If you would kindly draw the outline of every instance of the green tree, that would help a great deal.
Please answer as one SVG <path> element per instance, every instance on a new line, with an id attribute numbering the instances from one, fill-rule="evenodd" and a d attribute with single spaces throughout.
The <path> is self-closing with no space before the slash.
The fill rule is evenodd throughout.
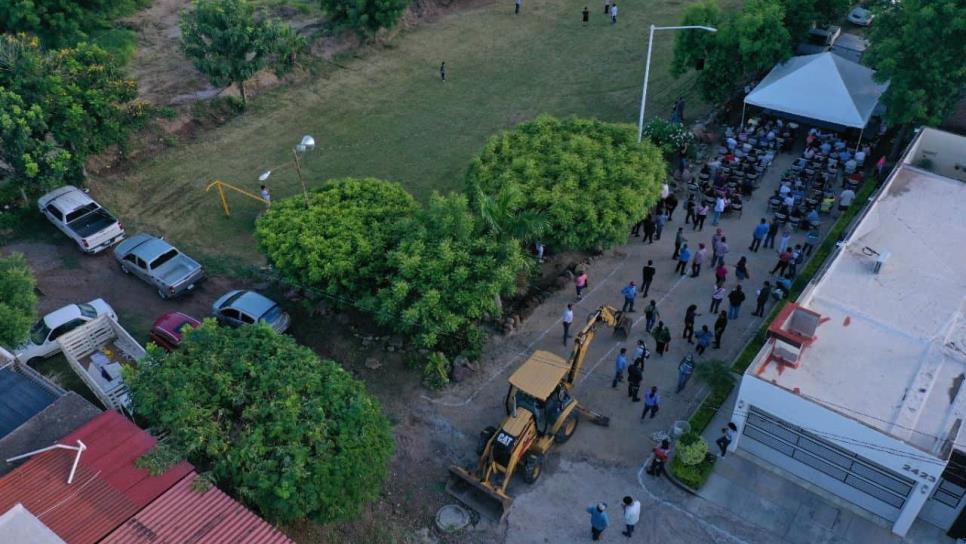
<path id="1" fill-rule="evenodd" d="M 475 195 L 474 202 L 477 208 L 477 213 L 481 220 L 488 235 L 503 239 L 512 238 L 525 243 L 534 241 L 546 232 L 548 220 L 546 214 L 540 211 L 525 208 L 525 197 L 518 185 L 505 185 L 500 188 L 496 194 L 492 195 L 480 191 Z"/>
<path id="2" fill-rule="evenodd" d="M 319 287 L 329 294 L 358 298 L 370 295 L 387 282 L 388 252 L 397 245 L 401 232 L 400 223 L 408 219 L 417 208 L 415 200 L 397 183 L 370 178 L 358 179 L 348 178 L 328 181 L 310 194 L 310 204 L 307 210 L 302 195 L 274 202 L 267 212 L 256 222 L 256 236 L 259 246 L 273 265 L 287 277 L 299 284 Z"/>
<path id="3" fill-rule="evenodd" d="M 15 253 L 5 257 L 0 257 L 0 346 L 15 346 L 26 339 L 31 325 L 35 318 L 37 300 L 35 290 L 36 282 L 31 270 L 22 254 Z"/>
<path id="4" fill-rule="evenodd" d="M 443 196 L 434 193 L 425 209 L 419 211 L 407 227 L 405 236 L 389 255 L 390 283 L 378 291 L 372 308 L 378 321 L 409 337 L 417 347 L 439 350 L 452 355 L 466 351 L 476 356 L 486 337 L 480 327 L 480 320 L 499 317 L 501 313 L 499 296 L 515 293 L 517 276 L 529 266 L 518 242 L 513 239 L 500 239 L 484 235 L 478 219 L 471 213 L 466 197 L 458 194 Z"/>
<path id="5" fill-rule="evenodd" d="M 674 52 L 671 72 L 674 77 L 679 77 L 697 66 L 700 61 L 706 61 L 715 46 L 716 34 L 704 31 L 681 31 L 675 33 L 674 42 Z M 689 5 L 686 9 L 681 22 L 681 26 L 705 26 L 716 28 L 720 26 L 722 19 L 721 11 L 716 0 L 706 0 Z"/>
<path id="6" fill-rule="evenodd" d="M 333 361 L 320 359 L 310 350 L 262 325 L 233 329 L 220 327 L 209 319 L 202 326 L 188 333 L 178 351 L 168 354 L 151 347 L 145 360 L 126 374 L 136 413 L 149 425 L 170 433 L 170 440 L 202 471 L 210 471 L 213 480 L 273 521 L 286 522 L 306 518 L 319 522 L 346 520 L 358 515 L 364 503 L 378 497 L 393 446 L 389 423 L 376 400 L 366 392 L 364 386 Z"/>
<path id="7" fill-rule="evenodd" d="M 362 35 L 372 35 L 384 28 L 389 29 L 394 27 L 400 17 L 410 4 L 410 0 L 320 0 L 321 7 L 335 22 L 344 23 Z"/>
<path id="8" fill-rule="evenodd" d="M 23 188 L 30 188 L 36 191 L 43 191 L 63 184 L 71 161 L 71 154 L 47 140 L 48 129 L 44 113 L 39 105 L 27 106 L 19 95 L 0 87 L 0 159 L 13 169 L 12 182 Z"/>
<path id="9" fill-rule="evenodd" d="M 265 67 L 270 67 L 281 73 L 292 66 L 296 49 L 304 46 L 305 42 L 294 37 L 292 31 L 279 21 L 266 18 L 256 18 L 253 7 L 245 0 L 196 0 L 193 9 L 183 14 L 181 20 L 182 48 L 197 69 L 205 75 L 212 84 L 218 86 L 237 85 L 243 104 L 247 104 L 245 82 Z"/>
<path id="10" fill-rule="evenodd" d="M 131 12 L 138 7 L 145 4 L 147 0 L 0 0 L 0 32 L 33 34 L 39 37 L 47 48 L 70 47 L 77 43 L 89 39 L 91 31 L 109 27 L 114 18 Z"/>
<path id="11" fill-rule="evenodd" d="M 634 126 L 573 118 L 562 120 L 542 115 L 535 121 L 520 124 L 512 130 L 490 137 L 479 157 L 472 162 L 467 174 L 467 193 L 478 200 L 473 205 L 478 208 L 479 194 L 497 196 L 509 186 L 524 196 L 515 201 L 511 214 L 535 211 L 547 217 L 547 229 L 543 241 L 553 248 L 585 250 L 610 247 L 624 242 L 630 228 L 659 198 L 665 167 L 660 151 L 650 143 L 637 144 Z"/>
<path id="12" fill-rule="evenodd" d="M 836 23 L 847 13 L 851 0 L 779 0 L 784 9 L 784 16 L 783 23 L 793 41 L 797 43 L 806 39 L 810 29 L 817 25 L 822 26 Z"/>
<path id="13" fill-rule="evenodd" d="M 696 377 L 710 387 L 713 392 L 729 390 L 735 384 L 735 379 L 730 367 L 721 360 L 711 360 L 697 365 L 695 372 Z"/>
<path id="14" fill-rule="evenodd" d="M 892 124 L 919 124 L 938 125 L 950 113 L 966 87 L 966 4 L 961 0 L 905 0 L 884 6 L 879 10 L 873 25 L 867 30 L 870 43 L 863 60 L 876 70 L 876 80 L 891 83 L 882 98 L 886 108 L 886 120 Z"/>

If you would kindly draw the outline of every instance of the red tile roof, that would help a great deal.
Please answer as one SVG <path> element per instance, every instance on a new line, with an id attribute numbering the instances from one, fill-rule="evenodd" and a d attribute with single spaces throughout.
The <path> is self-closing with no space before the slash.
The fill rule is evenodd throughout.
<path id="1" fill-rule="evenodd" d="M 82 440 L 88 449 L 82 453 L 73 484 L 66 483 L 75 455 L 71 450 L 54 450 L 36 455 L 12 472 L 0 479 L 0 512 L 6 511 L 19 502 L 69 544 L 84 544 L 97 542 L 170 488 L 192 470 L 190 463 L 182 462 L 170 468 L 162 475 L 153 478 L 146 470 L 134 467 L 135 460 L 153 447 L 156 439 L 116 412 L 108 410 L 57 442 L 66 445 L 76 445 L 77 440 Z"/>
<path id="2" fill-rule="evenodd" d="M 200 544 L 204 543 L 219 544 L 223 543 L 242 544 L 288 544 L 292 542 L 286 536 L 214 486 L 203 492 L 194 491 L 191 486 L 197 475 L 192 472 L 105 538 L 101 544 L 132 544 L 155 543 Z"/>

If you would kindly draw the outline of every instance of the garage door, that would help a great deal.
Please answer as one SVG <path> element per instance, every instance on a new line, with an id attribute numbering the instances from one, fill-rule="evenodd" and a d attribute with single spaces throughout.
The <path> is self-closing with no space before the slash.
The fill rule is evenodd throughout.
<path id="1" fill-rule="evenodd" d="M 914 481 L 808 432 L 803 429 L 756 408 L 751 407 L 743 432 L 744 437 L 751 439 L 751 444 L 741 444 L 743 448 L 757 454 L 797 475 L 889 520 L 894 520 L 903 506 L 907 497 L 914 487 Z"/>

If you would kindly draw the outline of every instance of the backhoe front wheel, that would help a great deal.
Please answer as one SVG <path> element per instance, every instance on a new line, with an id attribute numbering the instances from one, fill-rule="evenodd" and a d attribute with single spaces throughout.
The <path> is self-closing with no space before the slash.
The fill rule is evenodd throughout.
<path id="1" fill-rule="evenodd" d="M 542 473 L 543 455 L 529 454 L 524 457 L 524 469 L 523 478 L 526 483 L 531 484 L 535 483 L 539 478 Z"/>
<path id="2" fill-rule="evenodd" d="M 570 414 L 558 430 L 554 436 L 554 439 L 557 444 L 562 444 L 568 441 L 574 433 L 578 425 L 579 419 L 578 415 L 575 411 Z"/>

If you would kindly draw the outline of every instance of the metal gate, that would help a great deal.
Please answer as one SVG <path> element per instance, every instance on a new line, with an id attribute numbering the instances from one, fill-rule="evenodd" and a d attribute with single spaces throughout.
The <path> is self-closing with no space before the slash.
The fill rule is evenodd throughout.
<path id="1" fill-rule="evenodd" d="M 752 406 L 743 430 L 743 435 L 755 443 L 742 446 L 753 453 L 763 453 L 768 460 L 807 480 L 849 500 L 866 509 L 891 520 L 897 517 L 914 485 L 914 481 L 821 438 L 785 421 Z M 767 449 L 756 448 L 753 444 L 759 444 Z M 816 471 L 823 476 L 816 477 Z"/>
<path id="2" fill-rule="evenodd" d="M 948 464 L 932 494 L 925 504 L 919 515 L 920 518 L 943 529 L 950 529 L 961 513 L 966 502 L 966 455 L 958 451 L 953 451 Z M 966 534 L 958 534 L 949 536 L 964 537 Z"/>

